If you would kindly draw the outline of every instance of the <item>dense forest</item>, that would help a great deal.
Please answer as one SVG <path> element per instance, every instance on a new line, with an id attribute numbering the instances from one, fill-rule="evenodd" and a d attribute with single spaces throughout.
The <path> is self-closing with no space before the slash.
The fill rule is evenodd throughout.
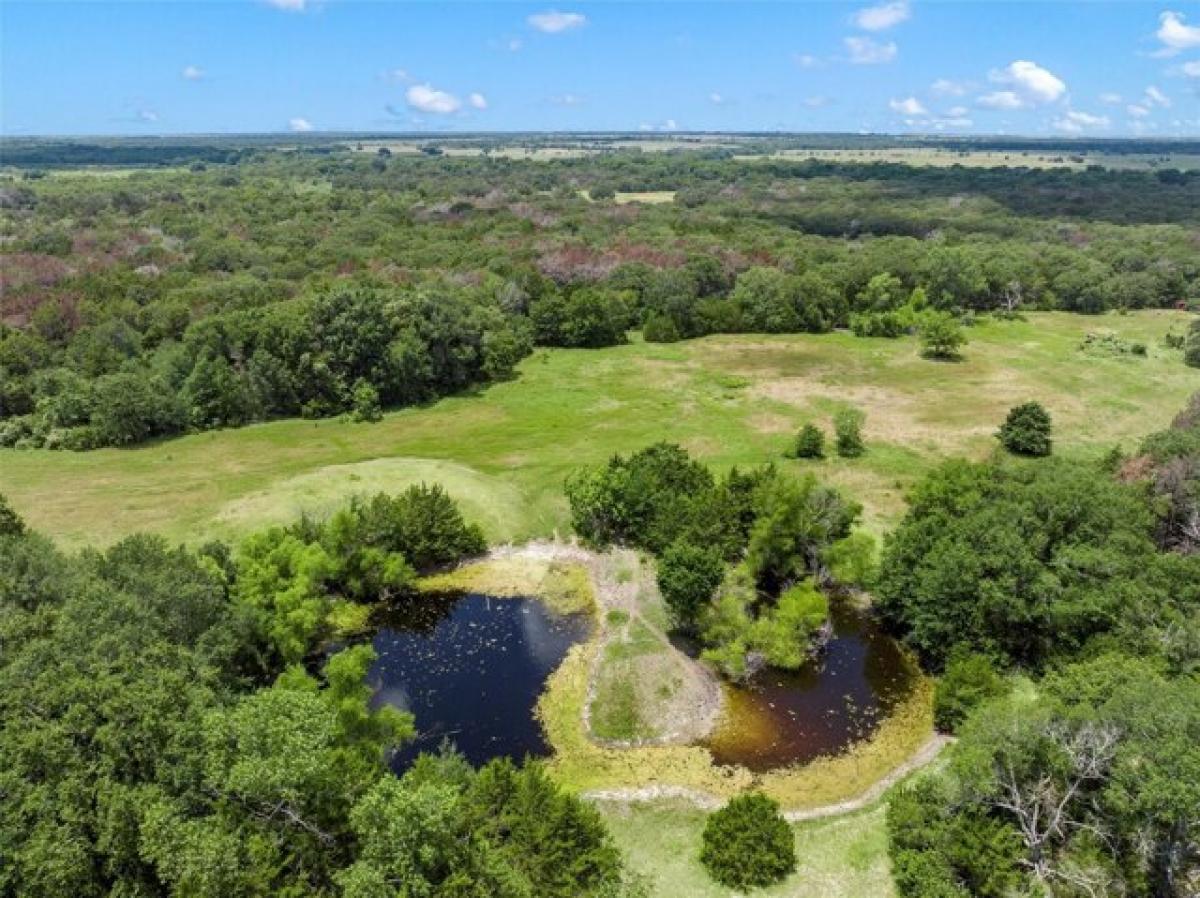
<path id="1" fill-rule="evenodd" d="M 1133 457 L 1112 456 L 1099 470 L 1049 459 L 1030 462 L 946 463 L 911 496 L 909 513 L 885 546 L 876 592 L 878 609 L 933 669 L 942 672 L 934 705 L 939 724 L 960 737 L 947 769 L 897 793 L 888 811 L 895 880 L 904 898 L 1029 895 L 1136 895 L 1183 898 L 1200 888 L 1200 543 L 1200 398 L 1197 393 L 1168 430 L 1148 436 Z"/>
<path id="2" fill-rule="evenodd" d="M 954 354 L 973 315 L 1053 308 L 1084 313 L 1200 304 L 1200 258 L 1196 243 L 1200 174 L 1167 168 L 1149 171 L 922 168 L 894 164 L 734 157 L 724 148 L 653 154 L 624 149 L 554 160 L 355 151 L 352 143 L 303 144 L 299 150 L 203 144 L 112 147 L 166 167 L 104 174 L 26 167 L 0 177 L 0 446 L 85 449 L 292 415 L 375 417 L 385 407 L 416 404 L 508 377 L 535 346 L 598 347 L 625 341 L 631 329 L 664 343 L 714 333 L 852 331 L 866 337 L 928 334 L 932 355 Z M 16 143 L 5 147 L 5 159 L 51 165 L 102 160 L 104 146 Z M 1172 337 L 1186 359 L 1200 364 L 1200 331 Z M 625 203 L 622 194 L 650 195 L 668 202 Z"/>
<path id="3" fill-rule="evenodd" d="M 216 542 L 191 551 L 139 534 L 108 549 L 67 556 L 33 531 L 0 499 L 0 797 L 0 893 L 38 898 L 113 895 L 264 896 L 307 895 L 507 897 L 640 895 L 595 811 L 553 784 L 537 765 L 497 760 L 476 771 L 451 750 L 423 756 L 398 779 L 387 768 L 389 752 L 414 735 L 412 715 L 389 708 L 372 709 L 365 674 L 375 655 L 369 643 L 340 648 L 329 641 L 340 612 L 380 600 L 411 601 L 415 573 L 481 550 L 482 539 L 439 488 L 414 488 L 402 495 L 355 502 L 322 524 L 309 520 L 256 534 L 235 548 Z"/>

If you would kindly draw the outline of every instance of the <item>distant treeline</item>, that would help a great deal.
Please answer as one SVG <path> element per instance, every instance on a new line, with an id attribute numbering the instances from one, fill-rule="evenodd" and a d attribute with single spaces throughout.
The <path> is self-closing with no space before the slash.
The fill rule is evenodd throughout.
<path id="1" fill-rule="evenodd" d="M 0 164 L 24 167 L 39 166 L 99 165 L 120 166 L 176 166 L 195 162 L 214 163 L 234 163 L 244 156 L 245 151 L 241 147 L 210 144 L 191 144 L 164 142 L 160 144 L 117 143 L 99 144 L 68 141 L 48 142 L 0 143 Z"/>

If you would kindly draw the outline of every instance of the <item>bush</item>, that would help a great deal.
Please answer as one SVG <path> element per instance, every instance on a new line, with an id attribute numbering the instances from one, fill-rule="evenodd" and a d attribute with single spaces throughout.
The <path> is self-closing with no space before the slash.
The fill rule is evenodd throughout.
<path id="1" fill-rule="evenodd" d="M 380 493 L 370 499 L 354 498 L 349 507 L 337 513 L 328 524 L 327 540 L 334 555 L 344 555 L 370 548 L 401 554 L 417 571 L 424 572 L 483 553 L 486 549 L 486 541 L 478 525 L 466 523 L 455 502 L 440 485 L 412 485 L 396 497 Z"/>
<path id="2" fill-rule="evenodd" d="M 954 732 L 971 711 L 987 700 L 1000 696 L 1005 692 L 1004 680 L 987 657 L 980 654 L 957 654 L 951 658 L 942 677 L 937 681 L 934 700 L 935 723 L 938 729 L 947 732 Z"/>
<path id="3" fill-rule="evenodd" d="M 656 314 L 650 316 L 646 321 L 643 328 L 643 337 L 646 342 L 663 343 L 674 343 L 682 339 L 680 332 L 673 319 L 665 314 Z"/>
<path id="4" fill-rule="evenodd" d="M 1187 337 L 1184 343 L 1184 361 L 1186 365 L 1193 367 L 1200 368 L 1200 320 L 1196 320 L 1191 326 Z"/>
<path id="5" fill-rule="evenodd" d="M 366 380 L 359 380 L 355 385 L 352 392 L 352 419 L 359 422 L 377 422 L 382 419 L 382 411 L 379 394 L 375 387 Z"/>
<path id="6" fill-rule="evenodd" d="M 1040 403 L 1033 401 L 1012 408 L 997 435 L 1005 449 L 1015 454 L 1037 457 L 1044 457 L 1051 453 L 1052 445 L 1051 434 L 1052 424 L 1050 415 Z"/>
<path id="7" fill-rule="evenodd" d="M 967 342 L 963 329 L 953 315 L 945 312 L 930 311 L 922 314 L 918 326 L 918 333 L 923 355 L 930 358 L 949 359 L 957 358 L 961 347 Z"/>
<path id="8" fill-rule="evenodd" d="M 0 537 L 7 536 L 18 536 L 24 533 L 25 527 L 24 522 L 8 502 L 7 498 L 0 493 Z"/>
<path id="9" fill-rule="evenodd" d="M 724 575 L 724 563 L 718 551 L 710 547 L 701 547 L 680 539 L 666 549 L 658 563 L 657 580 L 660 591 L 677 625 L 685 629 L 691 629 L 695 625 L 698 615 L 720 585 Z"/>
<path id="10" fill-rule="evenodd" d="M 824 433 L 812 423 L 806 423 L 798 433 L 795 449 L 796 458 L 817 459 L 824 457 Z"/>
<path id="11" fill-rule="evenodd" d="M 860 411 L 853 408 L 843 408 L 834 417 L 834 426 L 836 438 L 836 448 L 839 456 L 849 458 L 860 457 L 865 450 L 861 430 L 866 416 Z"/>
<path id="12" fill-rule="evenodd" d="M 685 450 L 674 444 L 660 443 L 638 451 L 627 457 L 616 455 L 602 468 L 578 471 L 567 480 L 566 489 L 575 530 L 587 541 L 595 545 L 621 543 L 660 552 L 688 529 L 697 518 L 696 504 L 714 495 L 714 480 L 707 468 L 690 457 Z"/>
<path id="13" fill-rule="evenodd" d="M 796 869 L 795 839 L 791 829 L 780 813 L 777 803 L 760 793 L 750 793 L 731 799 L 726 806 L 709 817 L 702 837 L 703 843 L 700 860 L 714 880 L 728 888 L 743 889 L 768 886 L 784 879 Z"/>

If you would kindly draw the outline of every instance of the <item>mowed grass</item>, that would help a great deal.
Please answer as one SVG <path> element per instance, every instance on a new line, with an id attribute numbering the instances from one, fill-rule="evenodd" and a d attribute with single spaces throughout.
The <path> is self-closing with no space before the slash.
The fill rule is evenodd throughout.
<path id="1" fill-rule="evenodd" d="M 230 538 L 308 510 L 322 513 L 353 493 L 400 489 L 419 480 L 442 482 L 495 542 L 566 533 L 570 522 L 562 485 L 569 471 L 660 440 L 677 441 L 717 469 L 775 461 L 791 472 L 813 471 L 864 503 L 866 528 L 879 534 L 902 515 L 904 494 L 913 482 L 942 458 L 962 454 L 981 458 L 994 449 L 993 432 L 1010 406 L 1028 399 L 1040 399 L 1055 417 L 1056 452 L 1094 458 L 1117 443 L 1132 449 L 1143 435 L 1166 425 L 1200 381 L 1200 376 L 1160 343 L 1165 331 L 1184 328 L 1190 316 L 1169 311 L 1092 317 L 1055 313 L 1031 314 L 1022 322 L 989 321 L 971 330 L 964 361 L 951 363 L 922 360 L 914 340 L 861 339 L 851 335 L 717 336 L 671 345 L 637 343 L 601 350 L 541 350 L 522 364 L 516 378 L 475 393 L 390 413 L 379 424 L 295 419 L 198 434 L 146 446 L 81 453 L 0 449 L 0 489 L 32 526 L 68 545 L 106 544 L 135 531 L 151 531 L 192 543 L 216 536 Z M 868 451 L 861 459 L 802 462 L 782 458 L 800 424 L 812 420 L 829 430 L 829 416 L 844 403 L 865 410 Z M 1077 348 L 1084 333 L 1103 329 L 1149 345 L 1148 358 L 1091 356 Z"/>
<path id="2" fill-rule="evenodd" d="M 861 812 L 791 825 L 796 838 L 797 870 L 783 882 L 770 888 L 752 892 L 758 898 L 890 898 L 895 895 L 888 862 L 884 804 L 880 802 Z M 633 804 L 602 802 L 596 804 L 632 869 L 650 879 L 652 896 L 660 898 L 730 898 L 739 892 L 718 885 L 708 875 L 698 860 L 707 813 L 675 800 Z"/>

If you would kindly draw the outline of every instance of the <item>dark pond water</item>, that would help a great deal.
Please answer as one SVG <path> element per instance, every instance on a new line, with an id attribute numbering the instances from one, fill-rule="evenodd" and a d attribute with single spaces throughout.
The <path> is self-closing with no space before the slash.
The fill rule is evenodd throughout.
<path id="1" fill-rule="evenodd" d="M 915 684 L 917 669 L 895 641 L 882 632 L 868 614 L 845 603 L 832 602 L 833 636 L 821 654 L 799 671 L 763 670 L 743 688 L 726 690 L 727 705 L 723 720 L 707 744 L 718 764 L 740 764 L 756 772 L 809 761 L 819 756 L 837 753 L 871 734 L 897 703 L 907 696 Z"/>
<path id="2" fill-rule="evenodd" d="M 468 760 L 477 765 L 498 756 L 546 755 L 549 750 L 533 711 L 549 675 L 559 666 L 570 646 L 588 636 L 589 620 L 583 615 L 557 615 L 536 599 L 497 598 L 471 594 L 428 597 L 382 616 L 373 644 L 378 656 L 367 677 L 375 690 L 374 705 L 388 704 L 414 713 L 419 736 L 392 759 L 393 770 L 401 771 L 422 751 L 435 751 L 444 738 L 452 741 Z"/>

